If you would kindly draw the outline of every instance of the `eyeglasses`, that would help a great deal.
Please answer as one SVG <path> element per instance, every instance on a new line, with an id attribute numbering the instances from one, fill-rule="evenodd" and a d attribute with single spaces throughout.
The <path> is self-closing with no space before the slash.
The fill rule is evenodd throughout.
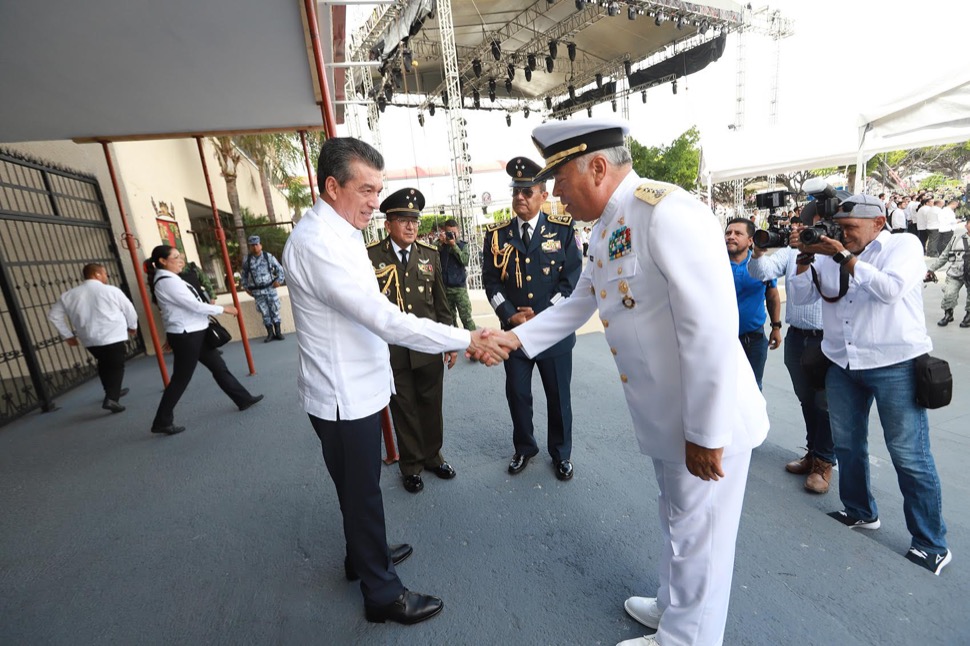
<path id="1" fill-rule="evenodd" d="M 404 228 L 419 228 L 419 221 L 417 220 L 407 218 L 396 218 L 391 220 L 392 223 L 396 223 Z"/>
<path id="2" fill-rule="evenodd" d="M 512 196 L 514 197 L 520 194 L 527 198 L 531 198 L 535 193 L 534 189 L 530 187 L 524 188 L 514 187 L 511 191 Z"/>

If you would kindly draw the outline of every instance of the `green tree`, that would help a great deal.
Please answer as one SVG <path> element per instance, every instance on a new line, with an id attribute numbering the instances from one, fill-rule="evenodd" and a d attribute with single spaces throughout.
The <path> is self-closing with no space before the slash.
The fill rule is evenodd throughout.
<path id="1" fill-rule="evenodd" d="M 302 154 L 292 133 L 265 133 L 261 134 L 240 136 L 234 139 L 236 145 L 249 155 L 257 167 L 268 218 L 272 223 L 278 221 L 272 196 L 272 185 L 285 185 L 291 174 L 289 169 L 302 162 Z"/>
<path id="2" fill-rule="evenodd" d="M 226 184 L 228 200 L 229 200 L 233 227 L 235 231 L 235 241 L 240 249 L 246 249 L 245 229 L 241 212 L 237 185 L 238 175 L 238 166 L 242 159 L 242 155 L 230 136 L 226 136 L 209 138 L 214 148 L 221 172 Z"/>
<path id="3" fill-rule="evenodd" d="M 696 189 L 700 160 L 699 133 L 696 127 L 692 127 L 673 140 L 669 146 L 647 147 L 631 138 L 630 147 L 634 170 L 642 177 L 675 184 L 689 191 Z"/>

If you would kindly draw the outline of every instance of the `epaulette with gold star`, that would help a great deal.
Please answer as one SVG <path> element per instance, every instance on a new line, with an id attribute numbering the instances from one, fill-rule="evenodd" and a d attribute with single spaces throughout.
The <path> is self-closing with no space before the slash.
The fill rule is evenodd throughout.
<path id="1" fill-rule="evenodd" d="M 424 247 L 434 251 L 438 250 L 437 246 L 434 245 L 429 243 L 422 240 L 416 240 L 417 244 Z"/>
<path id="2" fill-rule="evenodd" d="M 651 205 L 655 206 L 668 195 L 680 187 L 676 185 L 667 183 L 647 181 L 641 184 L 635 191 L 635 197 Z"/>
<path id="3" fill-rule="evenodd" d="M 572 225 L 572 217 L 567 214 L 558 214 L 554 215 L 547 215 L 547 220 L 551 223 L 567 226 Z"/>
<path id="4" fill-rule="evenodd" d="M 495 223 L 488 226 L 487 230 L 489 232 L 498 230 L 511 224 L 512 220 L 511 219 L 500 223 Z"/>

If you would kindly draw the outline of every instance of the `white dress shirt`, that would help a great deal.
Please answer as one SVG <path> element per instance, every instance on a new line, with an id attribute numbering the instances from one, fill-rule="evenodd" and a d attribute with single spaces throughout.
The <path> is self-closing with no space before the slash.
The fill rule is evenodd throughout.
<path id="1" fill-rule="evenodd" d="M 925 230 L 939 230 L 939 216 L 940 208 L 933 206 L 926 205 L 919 210 L 918 215 L 923 214 L 925 218 Z"/>
<path id="2" fill-rule="evenodd" d="M 796 259 L 799 252 L 795 249 L 790 247 L 784 247 L 771 254 L 766 254 L 759 258 L 752 257 L 749 261 L 747 268 L 750 275 L 757 280 L 764 281 L 772 280 L 784 275 L 786 288 L 795 275 L 797 268 Z M 808 305 L 796 305 L 786 294 L 786 323 L 797 328 L 811 330 L 822 330 L 822 316 L 820 303 L 816 302 Z"/>
<path id="3" fill-rule="evenodd" d="M 903 209 L 893 208 L 891 211 L 891 220 L 890 225 L 892 229 L 896 230 L 907 229 L 906 213 Z"/>
<path id="4" fill-rule="evenodd" d="M 955 212 L 947 206 L 940 209 L 938 216 L 938 224 L 940 232 L 943 233 L 954 231 L 957 220 Z"/>
<path id="5" fill-rule="evenodd" d="M 729 264 L 724 261 L 723 231 L 709 208 L 681 189 L 674 190 L 654 207 L 634 196 L 643 181 L 632 170 L 617 188 L 592 231 L 588 262 L 572 295 L 513 330 L 531 358 L 581 326 L 598 309 L 615 360 L 641 452 L 658 459 L 684 461 L 686 440 L 708 448 L 724 448 L 724 455 L 746 452 L 763 442 L 768 430 L 767 408 L 737 335 L 738 314 L 733 277 Z M 630 245 L 618 254 L 616 246 L 624 247 L 628 228 Z"/>
<path id="6" fill-rule="evenodd" d="M 164 328 L 167 333 L 183 333 L 194 332 L 206 329 L 209 324 L 208 316 L 221 314 L 225 311 L 222 306 L 204 303 L 198 299 L 194 289 L 177 274 L 164 269 L 157 269 L 154 278 L 155 297 L 162 317 Z"/>
<path id="7" fill-rule="evenodd" d="M 330 421 L 359 419 L 377 412 L 387 405 L 394 388 L 387 343 L 429 353 L 463 350 L 469 346 L 471 337 L 468 331 L 403 313 L 381 293 L 360 232 L 319 198 L 294 228 L 287 241 L 283 256 L 300 353 L 298 387 L 304 410 L 310 415 Z"/>
<path id="8" fill-rule="evenodd" d="M 932 343 L 926 332 L 922 293 L 922 280 L 927 271 L 919 239 L 911 235 L 895 235 L 883 230 L 858 256 L 851 276 L 847 293 L 836 303 L 822 302 L 824 336 L 821 345 L 824 355 L 843 368 L 869 369 L 893 365 L 919 356 L 932 350 Z M 814 265 L 824 294 L 829 298 L 839 295 L 840 266 L 829 257 L 817 256 Z M 810 270 L 792 278 L 788 290 L 788 298 L 798 304 L 807 304 L 820 299 Z"/>
<path id="9" fill-rule="evenodd" d="M 137 329 L 138 322 L 135 310 L 131 302 L 119 288 L 105 284 L 96 279 L 87 279 L 80 285 L 64 293 L 52 307 L 47 317 L 64 339 L 76 337 L 84 347 L 95 347 L 126 341 L 129 337 L 128 330 Z"/>

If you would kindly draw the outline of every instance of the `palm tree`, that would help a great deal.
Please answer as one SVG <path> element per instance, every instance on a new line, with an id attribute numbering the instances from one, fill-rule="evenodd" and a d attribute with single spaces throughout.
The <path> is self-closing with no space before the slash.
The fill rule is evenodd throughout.
<path id="1" fill-rule="evenodd" d="M 302 156 L 292 135 L 287 133 L 274 133 L 240 136 L 235 139 L 237 145 L 241 148 L 252 158 L 258 169 L 266 207 L 267 216 L 270 222 L 278 222 L 272 197 L 271 184 L 283 185 L 291 175 L 289 167 L 295 166 L 301 162 Z"/>
<path id="2" fill-rule="evenodd" d="M 242 158 L 240 151 L 236 148 L 232 138 L 228 136 L 212 137 L 210 140 L 214 147 L 221 171 L 226 183 L 226 188 L 232 214 L 232 219 L 237 241 L 241 250 L 248 250 L 246 242 L 246 233 L 241 211 L 237 186 L 238 166 Z M 244 258 L 247 251 L 243 251 Z"/>

